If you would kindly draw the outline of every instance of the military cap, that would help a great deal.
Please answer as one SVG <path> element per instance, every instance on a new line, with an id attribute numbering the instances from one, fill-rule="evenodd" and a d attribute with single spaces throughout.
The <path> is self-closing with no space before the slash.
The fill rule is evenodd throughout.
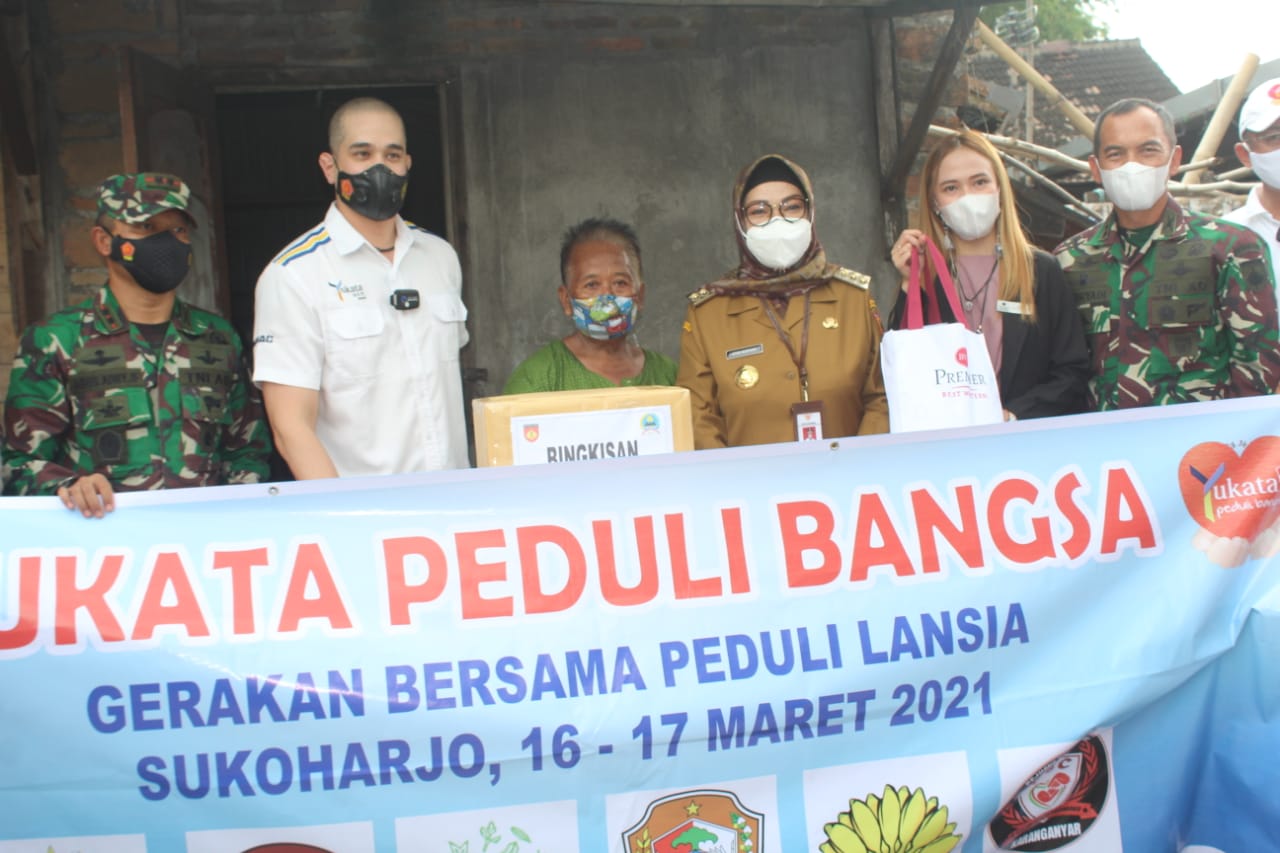
<path id="1" fill-rule="evenodd" d="M 139 224 L 166 210 L 178 210 L 190 216 L 187 212 L 190 196 L 190 188 L 179 178 L 169 174 L 144 172 L 135 174 L 120 174 L 109 177 L 99 186 L 98 213 L 130 224 Z"/>

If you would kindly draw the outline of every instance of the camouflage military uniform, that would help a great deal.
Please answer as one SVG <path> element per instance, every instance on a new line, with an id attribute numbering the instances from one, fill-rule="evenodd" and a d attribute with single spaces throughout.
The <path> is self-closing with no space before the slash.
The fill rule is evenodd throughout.
<path id="1" fill-rule="evenodd" d="M 1104 410 L 1269 394 L 1280 384 L 1280 358 L 1275 291 L 1267 252 L 1251 231 L 1209 216 L 1185 211 L 1171 199 L 1146 244 L 1135 250 L 1121 236 L 1114 216 L 1063 243 L 1055 252 L 1074 293 L 1091 349 L 1090 399 L 1094 408 Z"/>
<path id="2" fill-rule="evenodd" d="M 119 491 L 257 482 L 267 476 L 270 441 L 259 400 L 252 396 L 238 340 L 227 321 L 176 301 L 161 353 L 157 353 L 126 320 L 109 288 L 104 286 L 94 298 L 33 325 L 24 333 L 13 369 L 4 414 L 5 438 L 2 450 L 7 494 L 52 494 L 69 479 L 95 472 L 104 474 Z"/>

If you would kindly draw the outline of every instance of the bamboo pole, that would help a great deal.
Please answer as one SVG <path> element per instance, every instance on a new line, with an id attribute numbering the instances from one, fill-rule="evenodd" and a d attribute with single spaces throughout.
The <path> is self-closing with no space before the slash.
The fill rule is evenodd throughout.
<path id="1" fill-rule="evenodd" d="M 1091 225 L 1099 221 L 1099 217 L 1083 205 L 1081 201 L 1077 199 L 1062 187 L 1033 168 L 1015 157 L 1003 152 L 999 153 L 1006 166 L 1018 169 L 1028 176 L 1032 181 L 1038 184 L 1057 197 L 1067 211 L 1074 214 L 1086 224 Z"/>
<path id="2" fill-rule="evenodd" d="M 1093 131 L 1093 122 L 1047 80 L 1002 40 L 982 21 L 978 20 L 975 25 L 980 39 L 1011 67 L 1049 99 L 1049 106 L 1055 107 L 1063 113 L 1081 134 L 1091 138 Z"/>
<path id="3" fill-rule="evenodd" d="M 1219 163 L 1219 158 L 1215 157 L 1211 157 L 1203 160 L 1190 161 L 1181 165 L 1174 175 L 1180 175 L 1193 170 L 1205 170 Z"/>
<path id="4" fill-rule="evenodd" d="M 1230 122 L 1237 112 L 1259 63 L 1259 58 L 1256 54 L 1248 53 L 1226 90 L 1201 138 L 1192 160 L 1200 161 L 1214 156 Z M 1204 173 L 1204 169 L 1198 169 L 1185 176 L 1184 183 L 1191 184 L 1200 183 Z"/>
<path id="5" fill-rule="evenodd" d="M 1170 182 L 1168 188 L 1171 193 L 1178 193 L 1190 195 L 1209 194 L 1215 192 L 1247 193 L 1259 184 L 1252 183 L 1221 180 L 1209 183 L 1190 184 L 1175 182 Z"/>
<path id="6" fill-rule="evenodd" d="M 1088 163 L 1065 155 L 1053 149 L 1040 146 L 1010 137 L 984 133 L 983 135 L 998 149 L 1012 151 L 1042 160 L 1046 160 L 1086 174 L 1090 172 Z M 936 136 L 956 136 L 958 131 L 938 125 L 930 125 L 928 134 Z"/>

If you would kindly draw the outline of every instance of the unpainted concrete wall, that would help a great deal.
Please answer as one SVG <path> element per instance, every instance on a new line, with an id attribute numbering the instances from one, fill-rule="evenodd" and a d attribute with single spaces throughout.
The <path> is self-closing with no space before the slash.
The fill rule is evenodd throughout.
<path id="1" fill-rule="evenodd" d="M 465 196 L 469 231 L 469 305 L 474 324 L 474 365 L 488 370 L 494 394 L 512 368 L 533 350 L 573 328 L 555 300 L 560 236 L 567 227 L 587 216 L 607 214 L 634 224 L 641 238 L 647 294 L 639 335 L 643 345 L 677 357 L 687 294 L 737 263 L 730 195 L 738 171 L 762 153 L 784 153 L 809 171 L 816 193 L 816 229 L 832 261 L 877 274 L 878 282 L 892 289 L 884 274 L 875 137 L 862 26 L 853 17 L 829 43 L 811 46 L 754 47 L 656 64 L 638 57 L 588 61 L 516 60 L 476 68 L 464 77 Z"/>

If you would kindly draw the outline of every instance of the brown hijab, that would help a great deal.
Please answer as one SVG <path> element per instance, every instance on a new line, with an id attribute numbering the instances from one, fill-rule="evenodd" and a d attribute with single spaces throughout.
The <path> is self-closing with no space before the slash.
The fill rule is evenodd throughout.
<path id="1" fill-rule="evenodd" d="M 780 272 L 764 266 L 758 262 L 746 247 L 741 211 L 742 203 L 753 175 L 766 164 L 773 170 L 780 166 L 793 176 L 792 183 L 799 187 L 809 201 L 809 214 L 811 222 L 816 219 L 812 186 L 806 172 L 793 162 L 778 154 L 769 154 L 758 158 L 741 171 L 733 189 L 731 208 L 740 261 L 738 266 L 706 287 L 716 294 L 741 293 L 775 297 L 783 297 L 805 293 L 830 278 L 825 255 L 815 230 L 808 248 L 800 260 L 790 268 Z"/>

